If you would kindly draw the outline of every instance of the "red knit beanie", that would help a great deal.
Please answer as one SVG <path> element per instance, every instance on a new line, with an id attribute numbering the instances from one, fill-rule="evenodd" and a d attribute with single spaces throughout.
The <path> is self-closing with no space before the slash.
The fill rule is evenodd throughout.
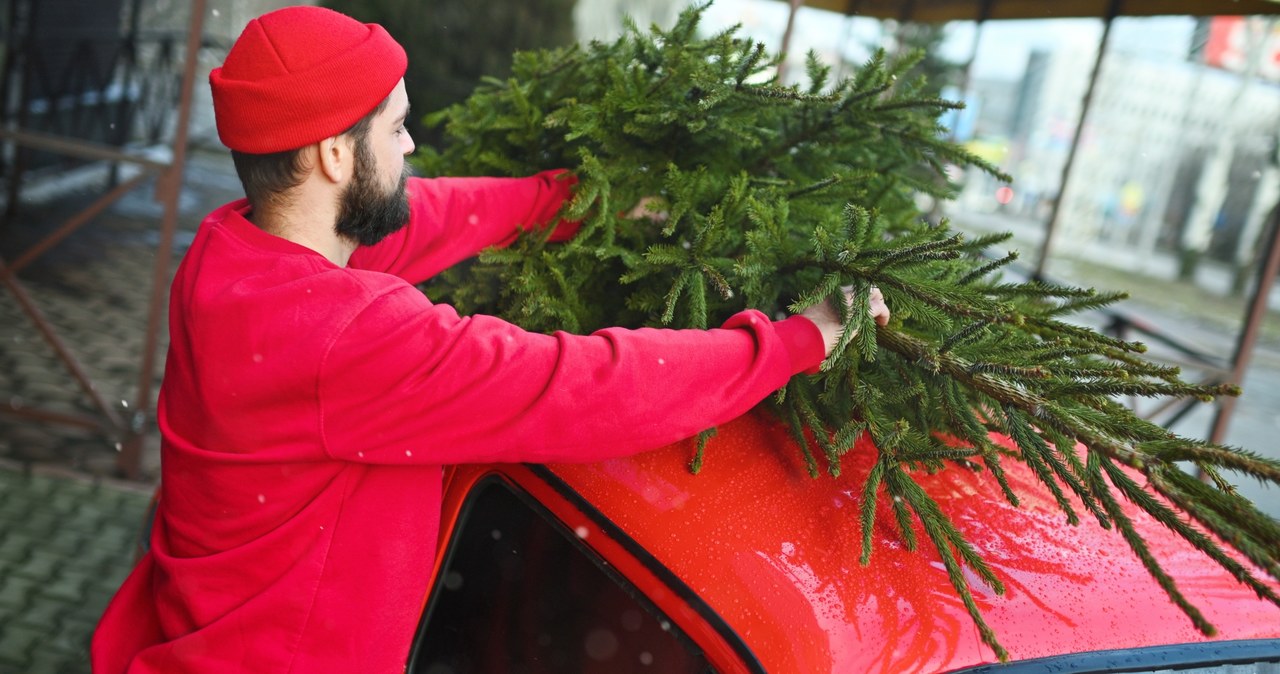
<path id="1" fill-rule="evenodd" d="M 403 49 L 380 25 L 361 23 L 341 13 L 317 7 L 301 6 L 277 10 L 250 21 L 227 55 L 224 65 L 211 71 L 210 78 L 216 123 L 221 141 L 231 149 L 247 153 L 262 154 L 297 149 L 343 132 L 384 101 L 405 73 L 408 60 Z"/>

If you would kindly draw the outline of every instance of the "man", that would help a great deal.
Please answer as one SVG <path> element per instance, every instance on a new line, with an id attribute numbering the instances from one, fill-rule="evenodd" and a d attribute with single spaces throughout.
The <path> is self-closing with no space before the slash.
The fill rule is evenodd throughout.
<path id="1" fill-rule="evenodd" d="M 404 158 L 414 147 L 402 124 L 409 113 L 404 81 L 405 53 L 383 29 L 325 9 L 295 6 L 252 20 L 210 80 L 220 138 L 231 150 L 248 198 L 222 207 L 205 219 L 171 286 L 170 351 L 158 411 L 162 440 L 162 488 L 148 553 L 118 591 L 96 631 L 92 653 L 94 672 L 402 672 L 427 583 L 423 569 L 435 554 L 443 463 L 501 461 L 593 461 L 658 447 L 740 415 L 795 374 L 816 366 L 838 336 L 839 324 L 828 306 L 775 323 L 757 312 L 742 312 L 717 331 L 605 330 L 589 336 L 530 334 L 490 316 L 459 317 L 450 307 L 432 303 L 411 285 L 524 229 L 547 224 L 568 196 L 572 181 L 555 171 L 524 179 L 407 179 Z M 876 320 L 887 320 L 887 310 L 875 296 Z M 559 224 L 554 236 L 569 237 L 573 225 Z"/>

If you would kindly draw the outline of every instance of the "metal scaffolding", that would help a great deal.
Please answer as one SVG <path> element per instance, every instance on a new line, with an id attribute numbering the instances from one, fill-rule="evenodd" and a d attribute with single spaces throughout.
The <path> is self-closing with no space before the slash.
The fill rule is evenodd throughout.
<path id="1" fill-rule="evenodd" d="M 158 161 L 115 145 L 75 136 L 71 128 L 52 133 L 25 128 L 27 104 L 0 130 L 0 141 L 9 145 L 16 160 L 9 168 L 10 189 L 9 210 L 17 204 L 24 157 L 28 150 L 39 150 L 75 159 L 109 162 L 141 169 L 138 175 L 118 184 L 9 261 L 0 256 L 0 280 L 78 385 L 93 410 L 93 414 L 78 414 L 28 407 L 7 398 L 0 404 L 0 413 L 94 430 L 121 439 L 117 468 L 124 477 L 139 477 L 142 442 L 151 425 L 151 402 L 157 350 L 169 274 L 188 139 L 192 97 L 198 53 L 202 43 L 205 0 L 192 0 L 185 40 L 185 50 L 168 161 Z M 59 334 L 17 276 L 25 267 L 129 192 L 155 177 L 155 199 L 164 209 L 159 225 L 159 240 L 153 271 L 145 338 L 138 369 L 136 395 L 127 415 L 120 412 L 104 398 L 69 344 Z M 10 5 L 10 28 L 19 27 L 36 11 L 35 3 L 16 1 Z M 138 38 L 139 1 L 133 0 L 130 39 Z M 14 86 L 14 57 L 6 60 L 5 91 Z M 156 138 L 168 124 L 163 119 L 144 120 Z M 28 45 L 10 43 L 10 55 L 33 57 Z M 137 42 L 126 43 L 125 58 L 137 55 Z M 127 69 L 124 76 L 126 87 L 132 74 Z M 167 116 L 169 102 L 158 113 Z"/>

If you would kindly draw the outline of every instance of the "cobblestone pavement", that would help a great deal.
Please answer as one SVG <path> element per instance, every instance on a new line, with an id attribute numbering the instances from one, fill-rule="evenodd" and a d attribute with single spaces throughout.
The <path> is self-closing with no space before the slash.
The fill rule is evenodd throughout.
<path id="1" fill-rule="evenodd" d="M 147 183 L 132 192 L 18 273 L 18 280 L 84 368 L 102 396 L 125 417 L 137 406 L 138 372 L 141 363 L 161 209 L 153 200 L 153 187 Z M 92 404 L 34 327 L 13 296 L 0 287 L 0 400 L 24 407 L 58 412 L 97 415 Z M 38 423 L 0 413 L 0 457 L 22 463 L 55 464 L 100 477 L 114 474 L 119 439 L 71 427 Z M 202 217 L 217 206 L 242 195 L 228 155 L 194 153 L 187 167 L 170 272 L 174 270 Z M 52 203 L 21 205 L 15 222 L 0 225 L 0 254 L 10 261 L 100 193 L 101 183 L 93 183 Z M 153 433 L 143 455 L 143 470 L 149 479 L 158 472 L 158 453 Z M 153 410 L 167 341 L 162 328 L 149 408 Z"/>
<path id="2" fill-rule="evenodd" d="M 149 497 L 143 490 L 90 482 L 65 475 L 31 474 L 17 471 L 11 466 L 0 466 L 0 674 L 68 674 L 88 672 L 88 642 L 97 619 L 131 566 L 138 532 Z"/>
<path id="3" fill-rule="evenodd" d="M 142 482 L 128 483 L 114 480 L 118 437 L 0 414 L 0 674 L 88 673 L 87 641 L 103 609 L 131 566 L 138 531 L 158 470 L 158 450 L 154 432 L 144 447 Z M 18 274 L 19 281 L 82 364 L 99 391 L 122 413 L 134 406 L 161 211 L 149 183 L 135 190 Z M 14 297 L 0 286 L 0 401 L 52 411 L 93 414 L 94 408 L 27 319 Z M 239 196 L 239 187 L 226 155 L 194 155 L 188 164 L 173 262 L 175 266 L 202 216 L 214 207 Z M 101 182 L 92 183 L 49 204 L 22 203 L 16 220 L 0 227 L 0 251 L 9 261 L 101 193 Z M 166 341 L 162 338 L 157 354 L 161 366 Z"/>

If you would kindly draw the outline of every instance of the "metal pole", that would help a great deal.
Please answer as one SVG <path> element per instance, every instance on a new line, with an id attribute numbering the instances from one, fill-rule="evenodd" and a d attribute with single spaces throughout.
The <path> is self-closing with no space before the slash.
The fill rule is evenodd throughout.
<path id="1" fill-rule="evenodd" d="M 120 429 L 107 426 L 100 418 L 76 413 L 64 413 L 44 409 L 24 407 L 22 401 L 17 399 L 11 399 L 0 404 L 0 414 L 20 418 L 30 419 L 40 422 L 50 423 L 76 427 L 95 432 L 107 432 L 118 433 Z"/>
<path id="2" fill-rule="evenodd" d="M 100 197 L 87 207 L 68 220 L 53 232 L 27 250 L 19 257 L 8 265 L 7 271 L 3 272 L 5 276 L 13 276 L 45 252 L 95 217 L 113 203 L 143 182 L 148 176 L 144 173 L 116 186 L 112 191 Z"/>
<path id="3" fill-rule="evenodd" d="M 120 430 L 124 428 L 123 421 L 113 408 L 97 390 L 88 374 L 66 345 L 56 333 L 47 319 L 9 270 L 1 257 L 0 260 L 0 281 L 6 285 L 21 308 L 27 315 L 67 369 L 94 404 L 113 426 Z M 10 410 L 15 407 L 9 402 Z"/>
<path id="4" fill-rule="evenodd" d="M 151 406 L 151 393 L 161 319 L 169 282 L 169 266 L 178 213 L 178 206 L 186 154 L 192 99 L 198 55 L 202 40 L 202 28 L 206 5 L 205 0 L 193 0 L 187 40 L 178 115 L 173 143 L 172 166 L 157 180 L 156 199 L 164 203 L 164 212 L 156 254 L 148 319 L 133 415 L 117 463 L 118 470 L 126 477 L 135 479 L 140 475 L 142 442 L 146 433 L 147 419 Z"/>
<path id="5" fill-rule="evenodd" d="M 72 139 L 47 133 L 14 128 L 0 129 L 0 139 L 8 139 L 23 147 L 46 150 L 71 157 L 93 160 L 105 160 L 115 162 L 129 162 L 151 171 L 163 172 L 171 168 L 171 164 L 88 140 Z"/>
<path id="6" fill-rule="evenodd" d="M 899 10 L 899 24 L 905 24 L 913 20 L 916 0 L 901 0 L 902 4 Z"/>
<path id="7" fill-rule="evenodd" d="M 1043 239 L 1033 275 L 1036 280 L 1044 277 L 1046 264 L 1050 254 L 1062 203 L 1066 196 L 1070 174 L 1076 157 L 1086 119 L 1109 42 L 1110 32 L 1114 19 L 1118 15 L 1121 0 L 1111 0 L 1105 18 L 1104 29 L 1091 75 L 1082 103 L 1080 114 L 1073 134 L 1073 138 L 1063 170 L 1057 197 L 1053 201 L 1051 212 L 1045 230 Z"/>
<path id="8" fill-rule="evenodd" d="M 1259 271 L 1257 284 L 1246 314 L 1245 326 L 1238 338 L 1237 345 L 1232 358 L 1232 369 L 1228 383 L 1242 384 L 1250 362 L 1262 321 L 1268 309 L 1268 298 L 1280 267 L 1280 202 L 1271 210 L 1270 231 L 1264 254 L 1264 263 Z M 1212 443 L 1221 443 L 1224 439 L 1238 400 L 1233 397 L 1222 397 L 1214 418 L 1209 439 Z"/>
<path id="9" fill-rule="evenodd" d="M 959 89 L 962 102 L 967 99 L 972 78 L 972 71 L 981 42 L 985 23 L 989 16 L 993 0 L 982 0 L 979 7 L 979 12 L 975 22 L 975 31 L 969 55 L 963 67 Z M 953 142 L 957 139 L 956 132 L 959 126 L 957 113 L 957 122 L 950 131 L 950 138 Z"/>
<path id="10" fill-rule="evenodd" d="M 804 0 L 789 0 L 790 7 L 787 21 L 782 38 L 781 51 L 780 49 L 781 56 L 777 70 L 777 78 L 780 84 L 785 84 L 784 79 L 786 71 L 786 65 L 790 42 L 794 26 L 795 18 L 800 8 L 804 4 Z"/>
<path id="11" fill-rule="evenodd" d="M 994 0 L 981 0 L 978 15 L 975 21 L 975 32 L 969 55 L 963 69 L 960 90 L 962 95 L 967 95 L 971 81 L 973 67 L 981 43 L 984 27 L 990 16 L 991 6 Z"/>

